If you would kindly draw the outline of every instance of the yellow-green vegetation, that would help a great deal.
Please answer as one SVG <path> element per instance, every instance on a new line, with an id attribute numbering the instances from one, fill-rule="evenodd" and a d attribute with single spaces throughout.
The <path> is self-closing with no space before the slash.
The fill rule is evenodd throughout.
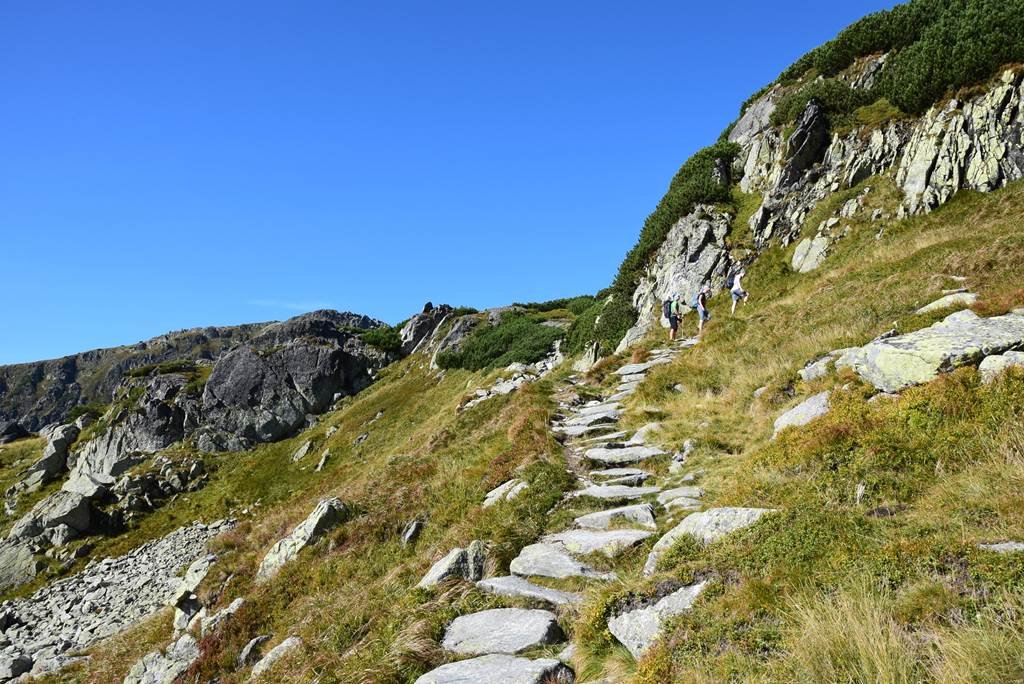
<path id="1" fill-rule="evenodd" d="M 975 309 L 982 315 L 1000 314 L 1024 304 L 1024 238 L 1018 221 L 1024 202 L 1024 183 L 994 194 L 963 193 L 931 215 L 888 224 L 879 238 L 877 222 L 848 220 L 849 232 L 819 270 L 799 276 L 788 267 L 793 247 L 769 249 L 747 270 L 751 300 L 730 318 L 725 298 L 712 299 L 713 319 L 701 344 L 654 370 L 627 404 L 625 426 L 660 419 L 669 446 L 692 437 L 697 445 L 686 469 L 705 472 L 698 482 L 706 491 L 705 506 L 753 506 L 777 509 L 754 526 L 705 547 L 687 540 L 662 558 L 657 575 L 640 580 L 635 572 L 589 598 L 575 627 L 583 676 L 629 672 L 640 682 L 1019 682 L 1024 674 L 1024 623 L 1020 589 L 1024 584 L 1024 555 L 983 551 L 978 544 L 1024 538 L 1024 373 L 1012 371 L 985 385 L 974 369 L 963 369 L 890 399 L 868 400 L 875 392 L 847 370 L 805 384 L 795 371 L 831 350 L 861 344 L 894 326 L 905 332 L 933 323 L 951 311 L 919 316 L 912 312 L 958 284 L 947 276 L 962 276 L 981 299 Z M 672 621 L 662 642 L 635 665 L 606 630 L 605 621 L 629 596 L 657 595 L 666 582 L 688 583 L 696 579 L 712 580 L 692 611 Z M 772 441 L 772 420 L 788 407 L 825 388 L 833 391 L 831 412 L 806 427 L 788 430 Z M 885 199 L 886 179 L 867 180 Z M 658 520 L 663 531 L 680 519 Z"/>

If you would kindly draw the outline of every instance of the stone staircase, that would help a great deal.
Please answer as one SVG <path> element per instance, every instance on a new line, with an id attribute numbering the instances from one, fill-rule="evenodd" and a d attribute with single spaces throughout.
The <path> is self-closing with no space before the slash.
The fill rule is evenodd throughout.
<path id="1" fill-rule="evenodd" d="M 617 573 L 596 568 L 587 562 L 596 555 L 612 559 L 657 534 L 659 516 L 668 521 L 681 514 L 688 516 L 658 539 L 642 568 L 629 569 L 639 575 L 655 573 L 659 556 L 686 533 L 706 542 L 752 523 L 766 511 L 762 509 L 713 509 L 697 515 L 712 516 L 683 526 L 701 507 L 702 488 L 691 484 L 699 474 L 682 472 L 685 453 L 675 453 L 669 477 L 657 477 L 643 468 L 645 461 L 668 454 L 659 446 L 647 443 L 660 426 L 651 423 L 632 433 L 619 428 L 623 400 L 634 394 L 652 368 L 670 362 L 675 355 L 698 342 L 693 338 L 653 352 L 648 362 L 627 364 L 614 371 L 620 382 L 611 396 L 577 405 L 561 404 L 562 414 L 551 428 L 564 443 L 567 460 L 579 474 L 579 487 L 566 495 L 563 504 L 582 497 L 599 510 L 577 516 L 568 528 L 544 536 L 523 548 L 509 565 L 510 575 L 479 580 L 476 587 L 493 594 L 553 609 L 498 608 L 460 616 L 448 625 L 441 646 L 454 656 L 472 656 L 440 667 L 420 677 L 415 684 L 454 684 L 458 682 L 486 682 L 498 684 L 572 683 L 576 679 L 570 663 L 573 647 L 564 648 L 556 658 L 532 658 L 521 655 L 556 645 L 566 640 L 554 609 L 584 601 L 584 594 L 547 587 L 540 583 L 566 581 L 588 585 L 617 579 Z M 705 586 L 703 582 L 684 587 L 609 619 L 608 629 L 637 659 L 658 639 L 663 621 L 690 608 Z M 515 485 L 505 484 L 495 490 L 510 491 Z M 491 506 L 502 496 L 488 496 Z M 525 497 L 529 488 L 520 488 Z"/>

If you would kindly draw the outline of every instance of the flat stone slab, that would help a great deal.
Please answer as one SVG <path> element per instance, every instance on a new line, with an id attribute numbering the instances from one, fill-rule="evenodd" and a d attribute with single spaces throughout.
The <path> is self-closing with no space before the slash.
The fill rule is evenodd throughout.
<path id="1" fill-rule="evenodd" d="M 624 365 L 613 372 L 617 375 L 625 376 L 644 373 L 654 367 L 668 363 L 671 359 L 667 357 L 659 357 L 643 363 L 631 364 Z"/>
<path id="2" fill-rule="evenodd" d="M 462 655 L 481 655 L 495 653 L 516 655 L 538 646 L 564 641 L 564 634 L 558 624 L 554 613 L 546 610 L 511 608 L 500 608 L 482 611 L 458 617 L 447 627 L 441 645 L 445 650 Z"/>
<path id="3" fill-rule="evenodd" d="M 775 419 L 773 438 L 786 428 L 806 425 L 815 419 L 826 414 L 829 409 L 830 390 L 813 395 Z"/>
<path id="4" fill-rule="evenodd" d="M 642 469 L 629 467 L 620 467 L 598 470 L 593 470 L 589 472 L 589 477 L 598 482 L 603 482 L 623 477 L 636 476 L 647 478 L 651 477 L 650 473 Z"/>
<path id="5" fill-rule="evenodd" d="M 677 525 L 662 536 L 654 546 L 648 556 L 643 569 L 643 574 L 650 575 L 656 571 L 660 557 L 685 536 L 690 536 L 705 544 L 711 543 L 731 533 L 752 525 L 772 509 L 755 508 L 723 507 L 690 514 Z"/>
<path id="6" fill-rule="evenodd" d="M 611 558 L 639 543 L 651 536 L 653 532 L 630 529 L 616 529 L 614 530 L 568 530 L 546 536 L 540 540 L 544 543 L 553 544 L 561 547 L 571 554 L 587 555 L 593 553 L 600 553 L 605 556 Z"/>
<path id="7" fill-rule="evenodd" d="M 649 529 L 656 529 L 656 522 L 654 517 L 653 508 L 650 504 L 635 504 L 587 514 L 577 517 L 574 522 L 580 527 L 591 529 L 608 529 L 614 524 L 623 523 L 636 524 Z"/>
<path id="8" fill-rule="evenodd" d="M 531 599 L 548 603 L 557 606 L 580 603 L 583 598 L 580 594 L 553 589 L 537 585 L 519 577 L 513 576 L 503 576 L 486 579 L 479 582 L 475 585 L 483 591 L 502 596 Z"/>
<path id="9" fill-rule="evenodd" d="M 956 307 L 963 308 L 969 307 L 976 303 L 978 299 L 978 295 L 970 292 L 960 292 L 946 295 L 916 310 L 915 314 L 923 314 L 944 309 Z"/>
<path id="10" fill-rule="evenodd" d="M 976 363 L 985 357 L 1009 350 L 1024 342 L 1024 309 L 1018 309 L 1005 315 L 982 319 L 969 310 L 958 311 L 948 316 L 942 321 L 922 330 L 869 343 L 855 352 L 845 355 L 843 359 L 862 378 L 884 392 L 895 392 L 910 386 L 930 381 L 940 373 Z"/>
<path id="11" fill-rule="evenodd" d="M 587 496 L 606 500 L 635 499 L 657 493 L 662 490 L 658 487 L 637 487 L 619 484 L 617 485 L 592 485 L 576 492 L 574 496 Z"/>
<path id="12" fill-rule="evenodd" d="M 693 498 L 683 496 L 672 499 L 663 505 L 668 511 L 672 512 L 681 510 L 686 511 L 697 511 L 701 509 L 703 504 L 700 500 Z"/>
<path id="13" fill-rule="evenodd" d="M 660 430 L 662 426 L 658 421 L 646 424 L 637 430 L 633 435 L 626 443 L 628 445 L 642 445 L 646 443 L 649 437 Z"/>
<path id="14" fill-rule="evenodd" d="M 559 425 L 553 427 L 553 430 L 570 438 L 578 437 L 592 433 L 605 431 L 614 429 L 614 423 L 598 423 L 582 426 L 565 426 Z"/>
<path id="15" fill-rule="evenodd" d="M 629 389 L 617 392 L 610 397 L 609 398 L 616 401 L 621 401 L 635 394 L 636 389 Z"/>
<path id="16" fill-rule="evenodd" d="M 621 415 L 618 410 L 612 409 L 605 409 L 601 411 L 577 416 L 568 419 L 563 423 L 563 427 L 573 427 L 590 426 L 602 423 L 611 423 L 616 422 L 620 419 Z"/>
<path id="17" fill-rule="evenodd" d="M 664 455 L 666 452 L 659 448 L 648 446 L 636 445 L 617 448 L 605 447 L 595 447 L 587 450 L 584 454 L 585 458 L 597 462 L 618 465 L 640 462 L 656 456 Z"/>
<path id="18" fill-rule="evenodd" d="M 509 501 L 513 500 L 524 490 L 529 487 L 527 483 L 517 478 L 508 481 L 496 487 L 486 494 L 483 503 L 483 507 L 490 507 L 502 501 Z"/>
<path id="19" fill-rule="evenodd" d="M 597 404 L 585 406 L 581 408 L 572 410 L 572 413 L 582 416 L 603 413 L 612 410 L 618 410 L 622 408 L 622 405 L 617 402 L 612 402 L 610 401 Z"/>
<path id="20" fill-rule="evenodd" d="M 561 579 L 572 577 L 579 577 L 604 580 L 614 579 L 616 574 L 601 572 L 574 559 L 558 546 L 544 543 L 536 543 L 524 547 L 516 558 L 512 560 L 509 567 L 513 574 L 521 576 L 537 576 Z"/>
<path id="21" fill-rule="evenodd" d="M 581 440 L 581 444 L 590 444 L 600 442 L 608 442 L 619 439 L 627 435 L 629 433 L 624 430 L 619 430 L 617 431 Z"/>
<path id="22" fill-rule="evenodd" d="M 704 496 L 704 490 L 696 486 L 683 486 L 667 490 L 660 493 L 657 498 L 659 504 L 665 505 L 674 500 L 679 498 L 698 499 Z"/>
<path id="23" fill-rule="evenodd" d="M 492 654 L 444 665 L 418 678 L 414 684 L 482 684 L 486 683 L 501 684 L 573 684 L 575 678 L 571 669 L 556 659 L 533 659 L 497 654 Z"/>
<path id="24" fill-rule="evenodd" d="M 707 584 L 702 582 L 684 587 L 666 596 L 650 606 L 618 615 L 607 622 L 609 630 L 638 660 L 661 636 L 662 626 L 667 619 L 685 612 L 690 609 Z"/>
<path id="25" fill-rule="evenodd" d="M 1024 552 L 1024 542 L 1014 541 L 988 544 L 979 544 L 980 549 L 997 553 L 1019 553 Z"/>
<path id="26" fill-rule="evenodd" d="M 624 384 L 629 383 L 639 383 L 643 381 L 646 377 L 646 373 L 633 373 L 635 374 L 620 375 L 620 382 Z"/>

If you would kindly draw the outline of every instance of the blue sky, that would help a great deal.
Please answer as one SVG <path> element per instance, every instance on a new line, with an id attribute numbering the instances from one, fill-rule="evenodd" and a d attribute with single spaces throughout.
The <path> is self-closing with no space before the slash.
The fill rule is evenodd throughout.
<path id="1" fill-rule="evenodd" d="M 577 2 L 425 3 L 251 2 L 6 2 L 0 9 L 0 88 L 4 101 L 0 140 L 0 270 L 4 295 L 0 363 L 21 362 L 136 341 L 173 329 L 277 319 L 320 307 L 354 310 L 397 323 L 429 300 L 483 307 L 597 291 L 606 285 L 678 166 L 695 150 L 714 141 L 747 97 L 800 55 L 864 14 L 896 3 L 878 0 L 673 3 Z"/>

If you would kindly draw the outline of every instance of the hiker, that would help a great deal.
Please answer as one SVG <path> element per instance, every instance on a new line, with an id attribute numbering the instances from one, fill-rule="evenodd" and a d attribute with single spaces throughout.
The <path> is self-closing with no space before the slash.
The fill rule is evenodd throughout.
<path id="1" fill-rule="evenodd" d="M 675 341 L 677 335 L 679 320 L 683 313 L 681 306 L 680 298 L 678 296 L 668 299 L 663 302 L 663 315 L 668 319 L 670 328 L 669 337 L 670 341 Z"/>
<path id="2" fill-rule="evenodd" d="M 732 305 L 731 314 L 734 316 L 737 304 L 740 300 L 745 301 L 749 298 L 749 292 L 743 290 L 741 281 L 742 277 L 746 275 L 746 270 L 742 268 L 730 278 L 729 284 L 732 300 Z"/>
<path id="3" fill-rule="evenodd" d="M 693 308 L 697 309 L 698 319 L 698 331 L 697 336 L 701 337 L 705 322 L 710 320 L 711 316 L 707 306 L 707 300 L 710 295 L 711 289 L 709 283 L 704 283 L 698 293 L 695 297 L 693 303 Z"/>

